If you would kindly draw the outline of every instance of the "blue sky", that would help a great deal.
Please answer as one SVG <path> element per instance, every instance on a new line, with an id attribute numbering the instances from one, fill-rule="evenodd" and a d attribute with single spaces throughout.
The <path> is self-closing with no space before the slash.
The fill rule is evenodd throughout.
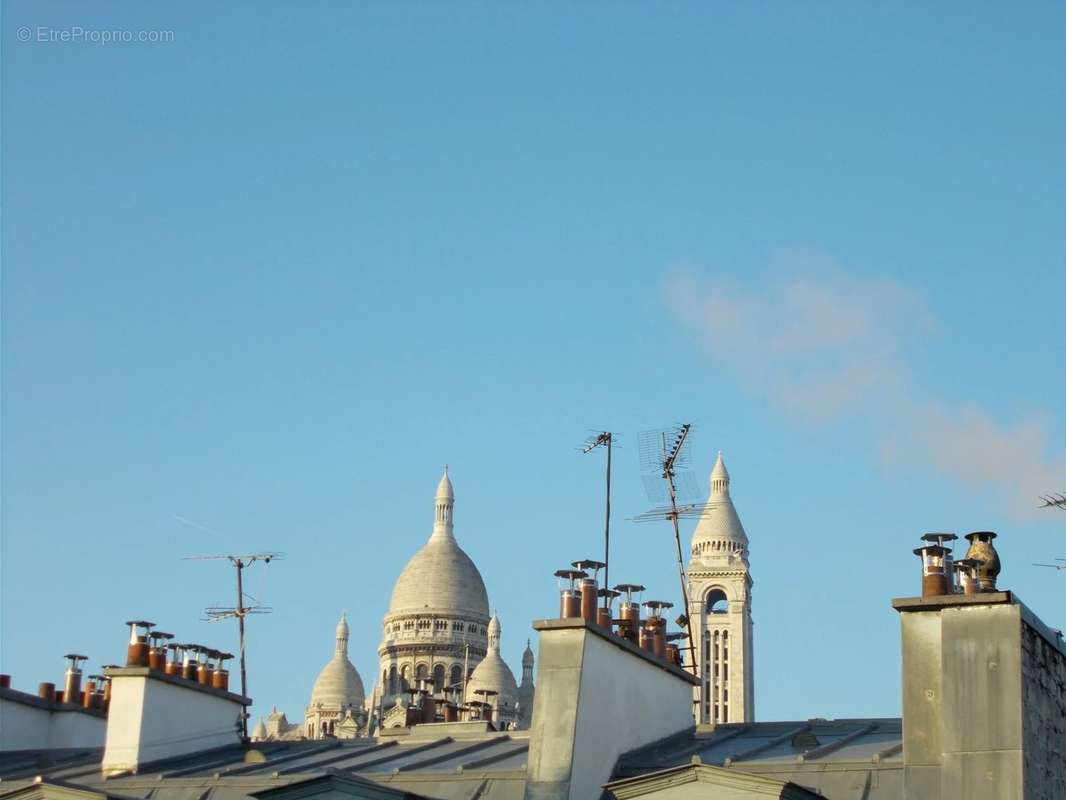
<path id="1" fill-rule="evenodd" d="M 91 669 L 123 657 L 125 619 L 146 616 L 185 639 L 234 646 L 234 630 L 198 621 L 203 606 L 232 602 L 232 574 L 223 564 L 181 561 L 184 555 L 273 548 L 288 558 L 249 573 L 249 590 L 275 610 L 249 624 L 250 688 L 259 714 L 275 704 L 298 720 L 343 610 L 352 622 L 352 658 L 370 688 L 391 583 L 431 530 L 433 492 L 445 461 L 456 485 L 456 535 L 479 566 L 503 621 L 504 655 L 516 670 L 532 619 L 555 613 L 554 569 L 600 551 L 602 459 L 576 450 L 591 428 L 618 430 L 613 577 L 639 580 L 669 599 L 678 596 L 669 532 L 625 521 L 647 507 L 637 465 L 637 432 L 681 420 L 697 423 L 692 459 L 702 482 L 721 448 L 751 543 L 758 719 L 899 714 L 898 622 L 888 600 L 919 590 L 915 542 L 924 530 L 999 530 L 1006 585 L 1055 628 L 1063 625 L 1062 574 L 1029 565 L 1066 553 L 1066 514 L 1034 511 L 1037 493 L 1066 489 L 1063 288 L 1066 203 L 1066 16 L 1060 3 L 818 4 L 4 3 L 3 11 L 3 517 L 0 664 L 20 689 L 60 677 L 65 651 L 89 653 Z M 48 41 L 74 31 L 172 31 L 167 42 Z"/>

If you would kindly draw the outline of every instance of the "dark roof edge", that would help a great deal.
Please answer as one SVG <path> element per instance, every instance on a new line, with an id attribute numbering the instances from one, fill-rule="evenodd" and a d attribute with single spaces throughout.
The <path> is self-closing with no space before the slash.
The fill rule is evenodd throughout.
<path id="1" fill-rule="evenodd" d="M 642 649 L 628 640 L 611 632 L 607 631 L 595 624 L 582 618 L 543 619 L 534 621 L 532 627 L 539 632 L 549 630 L 582 629 L 627 652 L 644 660 L 650 664 L 696 687 L 700 684 L 700 679 L 687 671 L 665 661 Z"/>
<path id="2" fill-rule="evenodd" d="M 58 703 L 53 700 L 47 700 L 32 694 L 8 687 L 0 687 L 0 698 L 25 705 L 35 707 L 52 712 L 78 712 L 102 719 L 106 719 L 106 713 L 99 709 L 87 709 L 75 703 Z"/>
<path id="3" fill-rule="evenodd" d="M 110 678 L 119 677 L 142 677 L 153 680 L 169 683 L 176 686 L 210 695 L 249 707 L 253 702 L 251 698 L 182 678 L 145 667 L 134 666 L 105 669 L 105 675 Z"/>
<path id="4" fill-rule="evenodd" d="M 1066 645 L 1061 632 L 1051 628 L 1020 600 L 1013 591 L 1006 590 L 996 592 L 980 593 L 972 595 L 961 595 L 957 594 L 925 597 L 896 598 L 891 601 L 892 607 L 899 612 L 916 612 L 937 611 L 952 607 L 967 607 L 993 605 L 1013 605 L 1019 607 L 1022 619 L 1026 623 L 1062 655 L 1066 657 Z"/>

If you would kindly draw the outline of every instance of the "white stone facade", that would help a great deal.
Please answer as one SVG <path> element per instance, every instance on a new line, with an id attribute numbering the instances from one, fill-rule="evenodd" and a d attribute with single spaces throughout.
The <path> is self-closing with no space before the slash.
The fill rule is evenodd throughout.
<path id="1" fill-rule="evenodd" d="M 365 730 L 367 716 L 364 710 L 365 694 L 363 682 L 348 656 L 349 626 L 343 615 L 336 628 L 334 655 L 320 673 L 313 687 L 310 703 L 305 710 L 303 732 L 307 739 L 332 738 L 355 738 Z"/>
<path id="2" fill-rule="evenodd" d="M 389 710 L 407 689 L 423 678 L 434 677 L 436 687 L 460 685 L 484 658 L 488 650 L 489 607 L 484 582 L 474 563 L 458 544 L 453 533 L 454 490 L 446 471 L 437 488 L 433 531 L 428 541 L 408 562 L 395 585 L 389 610 L 383 621 L 383 636 L 379 651 L 379 690 L 376 697 L 379 710 Z"/>
<path id="3" fill-rule="evenodd" d="M 751 605 L 751 589 L 753 584 L 748 559 L 748 539 L 734 507 L 729 492 L 730 479 L 720 452 L 710 477 L 710 499 L 693 535 L 688 575 L 693 631 L 697 638 L 696 658 L 701 687 L 699 692 L 699 722 L 715 724 L 754 721 L 753 632 Z"/>
<path id="4" fill-rule="evenodd" d="M 467 703 L 486 699 L 495 709 L 495 721 L 506 727 L 518 727 L 518 708 L 519 698 L 518 687 L 512 672 L 500 656 L 501 627 L 498 617 L 494 615 L 490 621 L 488 628 L 488 651 L 485 657 L 473 671 L 467 683 L 465 695 Z M 479 690 L 495 692 L 492 696 L 478 694 Z"/>

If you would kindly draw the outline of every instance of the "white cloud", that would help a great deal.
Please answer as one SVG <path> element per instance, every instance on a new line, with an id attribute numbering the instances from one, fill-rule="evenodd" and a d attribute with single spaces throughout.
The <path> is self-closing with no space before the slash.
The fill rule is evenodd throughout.
<path id="1" fill-rule="evenodd" d="M 767 397 L 797 422 L 827 424 L 844 417 L 865 417 L 872 423 L 884 459 L 906 457 L 968 486 L 1000 494 L 1016 513 L 1034 509 L 1038 495 L 1059 489 L 1066 480 L 1066 458 L 1049 453 L 1049 437 L 1042 420 L 1031 419 L 1006 427 L 984 409 L 943 398 L 940 405 L 917 402 L 906 362 L 907 343 L 934 330 L 931 316 L 915 294 L 893 280 L 848 277 L 818 253 L 801 252 L 791 260 L 802 262 L 806 274 L 748 290 L 721 280 L 679 276 L 668 281 L 665 298 L 672 311 L 701 337 L 711 358 L 737 375 L 748 390 Z"/>

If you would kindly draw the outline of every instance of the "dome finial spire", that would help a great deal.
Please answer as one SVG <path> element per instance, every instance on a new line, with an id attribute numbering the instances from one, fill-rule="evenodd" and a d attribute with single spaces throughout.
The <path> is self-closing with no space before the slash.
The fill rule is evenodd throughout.
<path id="1" fill-rule="evenodd" d="M 349 635 L 349 626 L 346 617 L 346 613 L 343 613 L 336 627 L 335 639 L 336 637 L 335 652 L 347 656 Z"/>
<path id="2" fill-rule="evenodd" d="M 730 477 L 725 465 L 721 450 L 719 449 L 716 460 L 710 475 L 711 499 L 720 498 L 729 494 L 729 487 Z"/>
<path id="3" fill-rule="evenodd" d="M 437 487 L 435 499 L 435 514 L 432 538 L 440 536 L 447 537 L 452 537 L 452 521 L 454 501 L 454 490 L 448 472 L 448 465 L 444 464 L 444 473 Z"/>

